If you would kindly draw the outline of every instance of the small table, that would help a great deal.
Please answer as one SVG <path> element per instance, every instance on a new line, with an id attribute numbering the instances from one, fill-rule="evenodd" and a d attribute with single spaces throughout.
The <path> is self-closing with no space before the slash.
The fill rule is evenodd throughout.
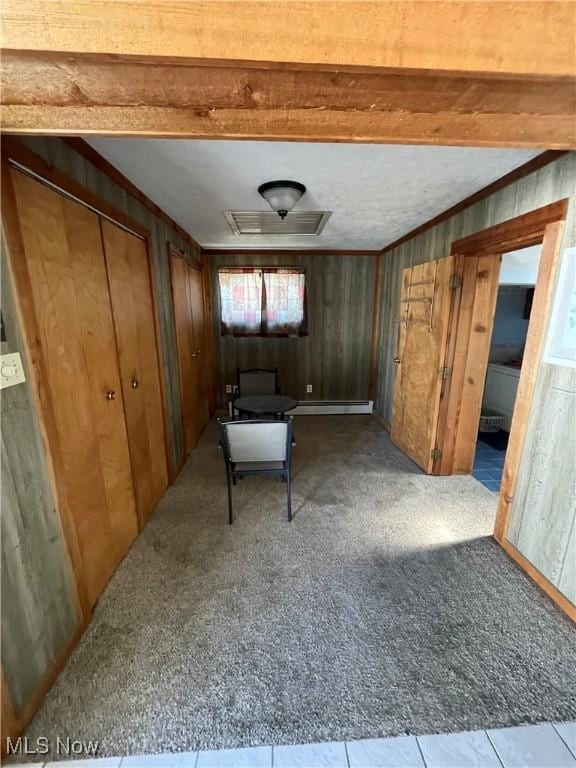
<path id="1" fill-rule="evenodd" d="M 252 395 L 240 397 L 233 401 L 233 408 L 244 413 L 255 414 L 259 416 L 273 415 L 282 414 L 295 408 L 298 404 L 298 400 L 291 397 L 280 395 Z"/>

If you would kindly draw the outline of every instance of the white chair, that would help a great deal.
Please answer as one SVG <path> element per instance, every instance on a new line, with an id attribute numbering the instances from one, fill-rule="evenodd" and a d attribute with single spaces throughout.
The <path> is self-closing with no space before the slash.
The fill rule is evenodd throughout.
<path id="1" fill-rule="evenodd" d="M 219 437 L 225 460 L 228 492 L 229 524 L 233 524 L 232 485 L 236 485 L 236 480 L 251 475 L 280 475 L 287 485 L 287 498 L 288 522 L 292 520 L 291 507 L 291 464 L 292 442 L 292 417 L 281 420 L 260 420 L 228 421 L 218 418 Z"/>

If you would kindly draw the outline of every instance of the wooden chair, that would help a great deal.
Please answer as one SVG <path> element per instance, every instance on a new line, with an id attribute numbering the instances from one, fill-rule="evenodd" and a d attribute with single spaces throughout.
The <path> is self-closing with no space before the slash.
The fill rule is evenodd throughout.
<path id="1" fill-rule="evenodd" d="M 236 480 L 252 475 L 274 475 L 282 477 L 287 486 L 287 502 L 288 522 L 292 520 L 291 505 L 291 466 L 292 444 L 292 417 L 281 420 L 256 420 L 230 421 L 218 419 L 219 437 L 225 460 L 228 494 L 229 524 L 233 524 L 232 486 L 236 484 Z"/>

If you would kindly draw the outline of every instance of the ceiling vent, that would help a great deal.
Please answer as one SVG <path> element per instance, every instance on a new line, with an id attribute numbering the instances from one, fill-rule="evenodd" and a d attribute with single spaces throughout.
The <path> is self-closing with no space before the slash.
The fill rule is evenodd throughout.
<path id="1" fill-rule="evenodd" d="M 280 218 L 276 212 L 256 211 L 226 211 L 224 214 L 233 232 L 237 235 L 283 235 L 290 236 L 297 235 L 312 236 L 321 234 L 327 221 L 331 215 L 331 211 L 291 211 L 284 219 Z"/>

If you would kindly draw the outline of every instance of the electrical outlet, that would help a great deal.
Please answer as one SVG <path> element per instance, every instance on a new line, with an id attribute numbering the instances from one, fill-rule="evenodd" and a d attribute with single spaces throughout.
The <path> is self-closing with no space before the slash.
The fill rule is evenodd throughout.
<path id="1" fill-rule="evenodd" d="M 306 393 L 312 393 L 313 389 L 312 384 L 307 384 L 306 387 Z"/>
<path id="2" fill-rule="evenodd" d="M 232 385 L 228 385 L 230 384 L 226 385 L 226 392 L 227 394 L 231 394 L 232 392 Z"/>

